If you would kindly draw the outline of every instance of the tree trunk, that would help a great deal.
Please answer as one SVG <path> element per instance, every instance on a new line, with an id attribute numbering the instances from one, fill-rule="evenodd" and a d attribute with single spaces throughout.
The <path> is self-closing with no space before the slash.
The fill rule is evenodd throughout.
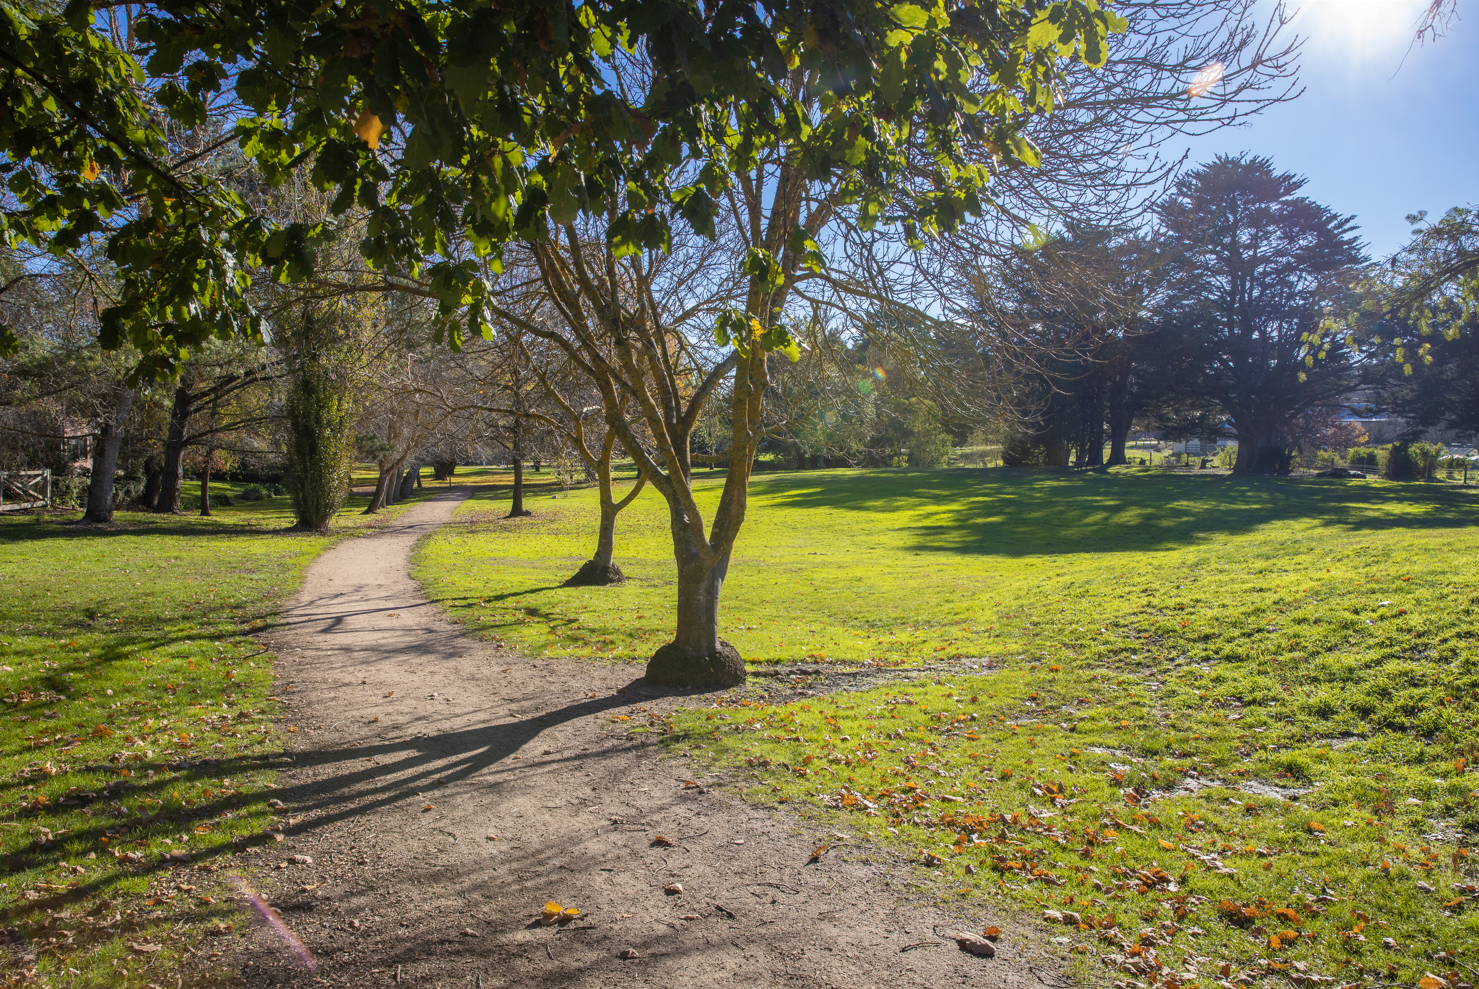
<path id="1" fill-rule="evenodd" d="M 624 583 L 626 579 L 620 567 L 614 563 L 614 528 L 617 515 L 638 496 L 646 482 L 646 477 L 640 474 L 636 486 L 619 503 L 614 499 L 610 466 L 612 444 L 608 439 L 602 462 L 597 465 L 601 516 L 596 551 L 592 558 L 582 565 L 579 571 L 565 582 L 565 586 L 602 586 Z"/>
<path id="2" fill-rule="evenodd" d="M 675 554 L 678 565 L 678 599 L 674 640 L 658 650 L 647 664 L 645 679 L 651 684 L 673 686 L 732 686 L 743 682 L 746 676 L 743 661 L 735 647 L 718 637 L 718 606 L 730 556 L 729 550 L 706 553 L 695 543 L 681 509 L 675 506 L 671 512 Z"/>
<path id="3" fill-rule="evenodd" d="M 1087 423 L 1087 466 L 1091 468 L 1104 466 L 1104 419 L 1102 403 L 1096 393 L 1091 404 L 1089 421 Z"/>
<path id="4" fill-rule="evenodd" d="M 376 484 L 368 505 L 363 514 L 374 514 L 385 506 L 385 494 L 388 477 L 387 471 L 382 465 L 378 472 Z"/>
<path id="5" fill-rule="evenodd" d="M 199 514 L 203 517 L 211 517 L 210 502 L 210 483 L 211 467 L 214 455 L 214 446 L 207 448 L 202 467 L 200 485 L 200 507 Z"/>
<path id="6" fill-rule="evenodd" d="M 113 520 L 114 480 L 127 418 L 136 393 L 132 388 L 124 388 L 110 416 L 102 423 L 99 435 L 94 445 L 86 511 L 80 522 L 104 524 Z"/>
<path id="7" fill-rule="evenodd" d="M 1268 473 L 1286 470 L 1289 446 L 1284 428 L 1279 422 L 1257 420 L 1250 416 L 1247 420 L 1248 426 L 1239 425 L 1237 429 L 1238 451 L 1233 472 L 1244 473 Z"/>
<path id="8" fill-rule="evenodd" d="M 191 412 L 191 396 L 187 386 L 182 384 L 176 388 L 164 450 L 164 460 L 158 497 L 153 507 L 154 512 L 179 514 L 183 474 L 183 456 L 185 448 L 186 429 Z"/>
<path id="9" fill-rule="evenodd" d="M 403 499 L 411 496 L 419 480 L 420 470 L 419 466 L 414 468 L 407 468 L 402 478 L 399 490 L 399 498 Z"/>
<path id="10" fill-rule="evenodd" d="M 146 461 L 146 476 L 145 487 L 140 500 L 142 506 L 147 510 L 153 511 L 157 503 L 161 484 L 162 471 L 152 454 Z"/>
<path id="11" fill-rule="evenodd" d="M 1107 466 L 1123 465 L 1128 464 L 1126 449 L 1128 434 L 1131 429 L 1133 418 L 1128 412 L 1120 411 L 1110 418 L 1110 453 L 1107 462 Z"/>
<path id="12" fill-rule="evenodd" d="M 516 455 L 513 461 L 514 471 L 514 479 L 512 497 L 512 504 L 509 514 L 505 517 L 510 518 L 527 516 L 534 514 L 524 507 L 523 459 Z"/>

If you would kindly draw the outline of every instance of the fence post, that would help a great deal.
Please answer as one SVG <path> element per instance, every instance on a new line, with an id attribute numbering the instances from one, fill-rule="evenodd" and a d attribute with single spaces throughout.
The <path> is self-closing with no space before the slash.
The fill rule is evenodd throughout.
<path id="1" fill-rule="evenodd" d="M 44 475 L 44 492 L 45 507 L 48 508 L 52 507 L 51 500 L 51 471 L 45 468 Z"/>

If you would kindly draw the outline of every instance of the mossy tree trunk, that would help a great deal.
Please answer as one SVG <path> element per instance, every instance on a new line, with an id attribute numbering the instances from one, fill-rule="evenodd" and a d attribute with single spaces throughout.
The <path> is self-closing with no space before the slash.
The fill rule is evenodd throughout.
<path id="1" fill-rule="evenodd" d="M 335 330 L 306 306 L 290 362 L 290 385 L 286 405 L 289 433 L 288 455 L 293 477 L 292 499 L 299 530 L 325 531 L 334 515 L 343 507 L 348 494 L 348 478 L 354 455 L 355 400 L 335 341 Z"/>

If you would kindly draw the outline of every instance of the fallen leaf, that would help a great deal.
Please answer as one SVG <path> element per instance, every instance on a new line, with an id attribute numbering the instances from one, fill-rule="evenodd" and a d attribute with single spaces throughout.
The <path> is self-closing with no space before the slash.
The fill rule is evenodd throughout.
<path id="1" fill-rule="evenodd" d="M 996 952 L 995 946 L 984 937 L 959 931 L 955 936 L 956 943 L 961 950 L 983 958 L 993 958 Z"/>
<path id="2" fill-rule="evenodd" d="M 651 842 L 651 846 L 656 847 L 673 847 L 673 842 L 663 835 L 656 835 Z"/>
<path id="3" fill-rule="evenodd" d="M 683 886 L 678 883 L 673 883 L 664 887 L 665 894 L 670 895 L 681 895 L 684 891 Z"/>
<path id="4" fill-rule="evenodd" d="M 999 937 L 1001 933 L 999 926 L 992 925 L 987 927 L 983 932 L 983 937 L 990 939 L 995 939 Z"/>
<path id="5" fill-rule="evenodd" d="M 154 953 L 161 951 L 161 945 L 154 943 L 135 943 L 129 942 L 128 947 L 133 951 L 143 953 Z"/>
<path id="6" fill-rule="evenodd" d="M 635 949 L 627 948 L 618 953 L 619 958 L 627 960 L 637 959 L 641 957 L 639 952 Z"/>

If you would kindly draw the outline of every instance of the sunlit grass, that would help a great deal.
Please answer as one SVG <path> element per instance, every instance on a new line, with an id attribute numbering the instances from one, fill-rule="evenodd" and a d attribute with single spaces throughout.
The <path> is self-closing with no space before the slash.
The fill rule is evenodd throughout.
<path id="1" fill-rule="evenodd" d="M 752 798 L 802 808 L 834 829 L 898 847 L 963 908 L 990 918 L 1055 910 L 1071 921 L 1034 940 L 1138 983 L 1377 983 L 1470 982 L 1479 878 L 1470 846 L 1479 834 L 1476 612 L 1479 548 L 1473 493 L 1453 486 L 1171 476 L 1136 470 L 1086 473 L 997 471 L 825 472 L 761 476 L 725 589 L 721 631 L 751 661 L 876 666 L 887 687 L 791 700 L 759 678 L 715 707 L 679 714 L 669 740 L 697 757 L 744 769 Z M 479 500 L 424 548 L 416 572 L 471 628 L 538 653 L 644 658 L 669 635 L 674 591 L 665 511 L 646 495 L 618 522 L 618 560 L 634 580 L 621 588 L 558 588 L 589 553 L 595 521 L 589 495 L 535 501 L 535 519 L 502 521 L 496 503 Z M 700 481 L 701 504 L 713 506 L 717 484 Z"/>
<path id="2" fill-rule="evenodd" d="M 57 516 L 0 516 L 0 818 L 0 910 L 13 935 L 0 967 L 7 978 L 67 987 L 176 984 L 169 972 L 199 948 L 192 984 L 198 984 L 212 950 L 208 935 L 230 933 L 238 920 L 228 877 L 236 850 L 264 840 L 278 743 L 270 653 L 249 633 L 265 627 L 306 566 L 335 537 L 286 533 L 293 520 L 287 497 L 217 507 L 212 518 L 120 512 L 112 529 L 65 528 Z M 372 522 L 350 508 L 335 523 L 341 533 Z"/>

